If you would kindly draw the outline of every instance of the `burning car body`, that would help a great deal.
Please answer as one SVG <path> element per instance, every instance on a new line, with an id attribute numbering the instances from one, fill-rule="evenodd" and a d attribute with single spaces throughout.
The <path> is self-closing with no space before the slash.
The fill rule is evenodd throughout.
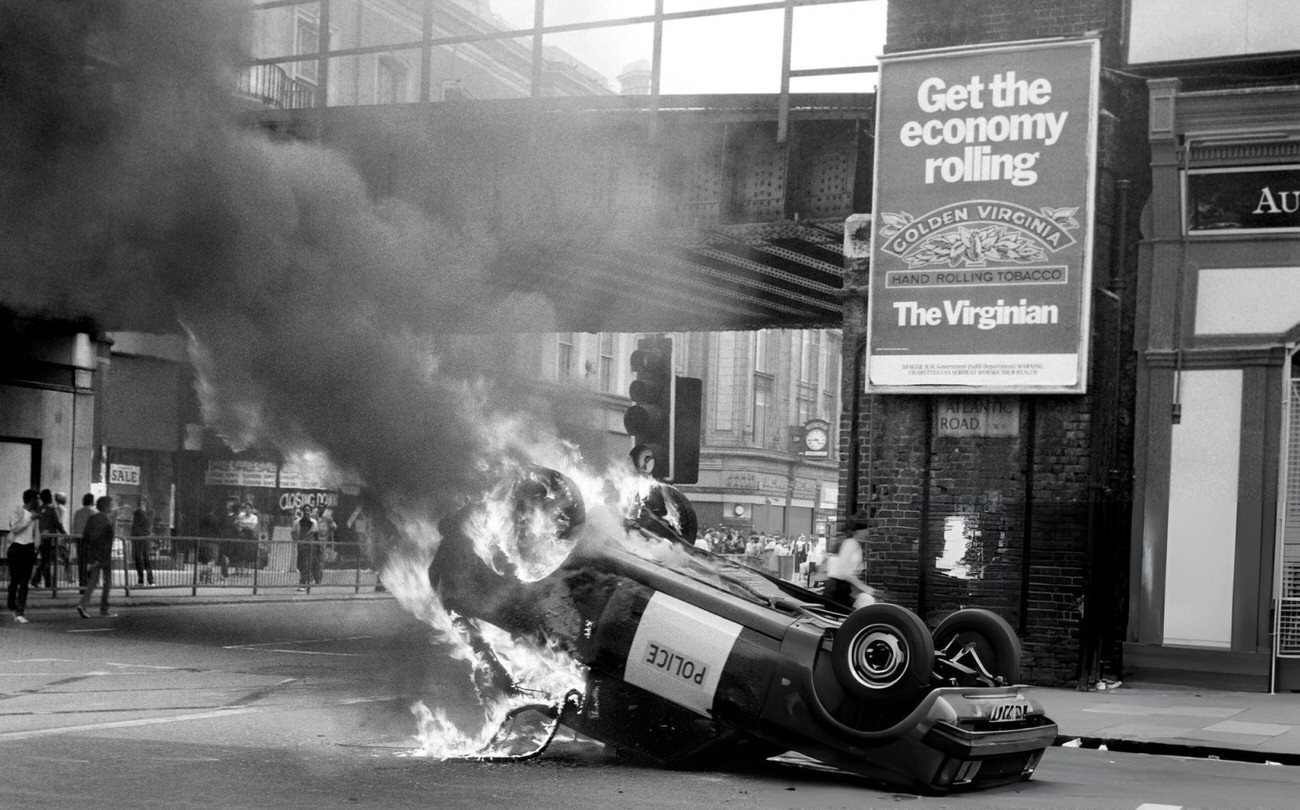
<path id="1" fill-rule="evenodd" d="M 442 602 L 472 630 L 485 624 L 566 651 L 586 670 L 583 692 L 552 703 L 555 722 L 608 745 L 668 767 L 736 767 L 792 751 L 826 766 L 930 793 L 1029 780 L 1058 729 L 1018 680 L 1020 643 L 1008 624 L 990 611 L 959 609 L 931 631 L 917 615 L 898 605 L 882 603 L 851 609 L 790 583 L 695 548 L 681 532 L 689 505 L 677 490 L 657 484 L 659 497 L 642 499 L 633 510 L 587 507 L 572 480 L 550 469 L 529 468 L 491 508 L 474 504 L 441 521 L 441 541 L 428 575 Z M 505 670 L 497 667 L 499 689 L 513 689 Z"/>

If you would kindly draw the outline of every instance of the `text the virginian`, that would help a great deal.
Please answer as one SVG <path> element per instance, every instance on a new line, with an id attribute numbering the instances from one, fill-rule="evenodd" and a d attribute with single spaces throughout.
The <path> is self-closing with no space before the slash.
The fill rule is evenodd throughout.
<path id="1" fill-rule="evenodd" d="M 958 301 L 944 300 L 941 306 L 922 306 L 918 301 L 900 301 L 892 303 L 897 315 L 897 325 L 901 327 L 916 326 L 973 326 L 982 330 L 990 330 L 1002 326 L 1058 324 L 1059 320 L 1059 306 L 1052 304 L 1029 304 L 1027 299 L 1022 299 L 1016 304 L 1008 304 L 1000 298 L 994 305 L 974 306 L 970 300 L 963 299 Z"/>

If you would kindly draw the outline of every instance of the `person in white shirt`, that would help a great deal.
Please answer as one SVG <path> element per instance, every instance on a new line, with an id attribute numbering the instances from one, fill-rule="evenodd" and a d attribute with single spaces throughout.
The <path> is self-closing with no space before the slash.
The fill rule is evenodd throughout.
<path id="1" fill-rule="evenodd" d="M 14 622 L 27 623 L 25 611 L 30 581 L 37 557 L 37 543 L 40 531 L 39 522 L 41 507 L 38 492 L 32 488 L 23 492 L 23 504 L 12 514 L 10 522 L 10 542 L 7 556 L 9 579 L 7 594 L 7 608 L 14 613 Z"/>
<path id="2" fill-rule="evenodd" d="M 836 550 L 825 558 L 826 578 L 823 591 L 824 596 L 844 606 L 858 607 L 876 602 L 874 590 L 861 580 L 860 573 L 864 564 L 862 545 L 866 539 L 868 530 L 866 520 L 855 515 L 850 521 L 849 528 L 852 534 L 842 537 Z"/>

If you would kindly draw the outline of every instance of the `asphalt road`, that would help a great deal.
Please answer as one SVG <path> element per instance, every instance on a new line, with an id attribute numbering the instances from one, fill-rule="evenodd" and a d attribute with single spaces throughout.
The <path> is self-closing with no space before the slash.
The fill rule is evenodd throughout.
<path id="1" fill-rule="evenodd" d="M 417 700 L 452 708 L 453 718 L 474 718 L 466 672 L 431 643 L 428 632 L 391 601 L 340 601 L 122 608 L 118 618 L 81 620 L 69 611 L 29 611 L 33 623 L 0 625 L 0 808 L 64 808 L 81 805 L 112 808 L 326 808 L 340 807 L 545 808 L 612 810 L 623 808 L 1044 808 L 1292 808 L 1300 795 L 1300 768 L 1052 748 L 1032 782 L 965 795 L 923 797 L 821 770 L 773 763 L 751 773 L 671 772 L 633 765 L 602 746 L 563 731 L 542 757 L 518 763 L 440 762 L 411 756 L 417 724 L 409 708 Z"/>

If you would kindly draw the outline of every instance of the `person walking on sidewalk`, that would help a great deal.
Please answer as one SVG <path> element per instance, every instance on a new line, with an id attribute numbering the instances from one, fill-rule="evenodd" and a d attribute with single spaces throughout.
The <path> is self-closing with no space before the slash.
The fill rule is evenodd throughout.
<path id="1" fill-rule="evenodd" d="M 293 524 L 292 535 L 297 544 L 297 566 L 299 574 L 299 583 L 298 592 L 305 592 L 312 582 L 319 584 L 322 572 L 322 562 L 320 558 L 319 528 L 317 522 L 312 516 L 310 506 L 302 506 L 300 519 Z"/>
<path id="2" fill-rule="evenodd" d="M 9 582 L 7 590 L 7 608 L 14 613 L 14 622 L 28 623 L 24 615 L 32 572 L 36 562 L 40 508 L 38 493 L 33 488 L 23 492 L 23 504 L 14 511 L 10 521 L 10 543 L 7 555 Z"/>
<path id="3" fill-rule="evenodd" d="M 155 584 L 151 562 L 152 552 L 152 542 L 150 538 L 153 526 L 153 516 L 149 508 L 149 501 L 142 495 L 132 516 L 131 535 L 131 545 L 133 562 L 137 575 L 137 586 L 142 587 L 147 583 L 150 587 Z"/>
<path id="4" fill-rule="evenodd" d="M 49 489 L 44 489 L 39 492 L 40 511 L 38 517 L 39 530 L 38 551 L 38 561 L 30 584 L 35 587 L 43 586 L 50 589 L 57 577 L 54 552 L 55 540 L 51 535 L 60 535 L 67 534 L 55 505 L 53 492 Z"/>
<path id="5" fill-rule="evenodd" d="M 85 524 L 96 512 L 94 507 L 95 497 L 92 493 L 85 493 L 82 498 L 82 506 L 74 513 L 70 530 L 71 534 L 75 540 L 75 549 L 77 580 L 79 587 L 85 588 L 87 577 L 87 554 L 84 544 L 83 535 Z"/>
<path id="6" fill-rule="evenodd" d="M 96 502 L 96 512 L 86 522 L 82 537 L 83 545 L 87 551 L 87 581 L 77 608 L 78 615 L 89 620 L 88 608 L 97 583 L 102 582 L 100 605 L 100 616 L 112 617 L 109 607 L 109 600 L 112 578 L 112 551 L 115 535 L 113 518 L 110 514 L 114 505 L 110 496 L 100 496 Z"/>
<path id="7" fill-rule="evenodd" d="M 876 602 L 875 591 L 863 582 L 859 574 L 864 562 L 862 545 L 866 540 L 868 532 L 868 517 L 860 511 L 850 518 L 848 528 L 849 534 L 841 538 L 834 554 L 827 557 L 825 563 L 826 578 L 823 595 L 837 603 L 855 608 Z"/>

